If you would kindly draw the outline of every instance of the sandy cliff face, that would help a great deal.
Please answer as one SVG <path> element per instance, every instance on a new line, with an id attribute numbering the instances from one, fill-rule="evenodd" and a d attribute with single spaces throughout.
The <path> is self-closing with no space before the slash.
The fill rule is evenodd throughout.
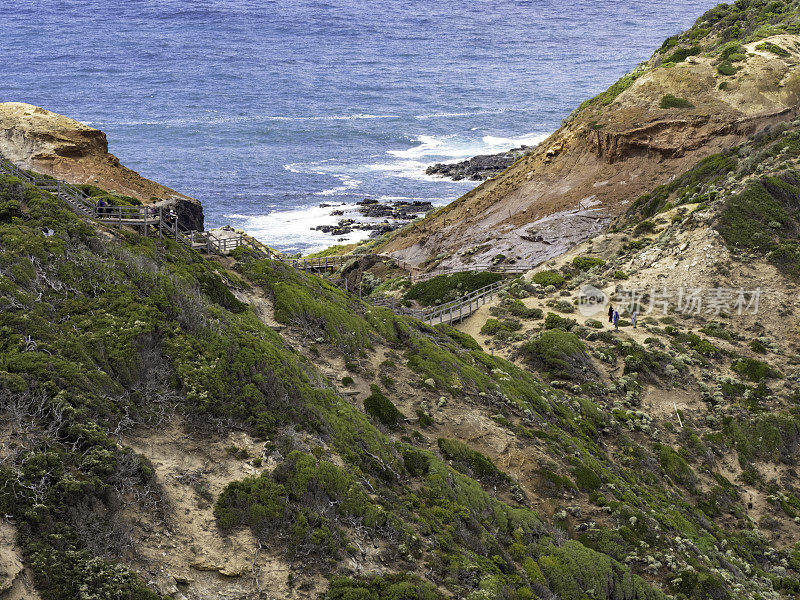
<path id="1" fill-rule="evenodd" d="M 768 39 L 789 51 L 785 58 L 757 48 L 764 40 L 745 46 L 748 55 L 733 78 L 719 75 L 714 57 L 696 56 L 670 67 L 656 67 L 638 77 L 632 85 L 607 104 L 595 100 L 570 117 L 561 128 L 512 167 L 411 228 L 396 235 L 383 249 L 417 265 L 437 257 L 442 266 L 486 263 L 499 254 L 521 261 L 537 263 L 560 254 L 567 247 L 593 236 L 640 195 L 673 178 L 704 157 L 734 145 L 764 126 L 792 118 L 797 113 L 800 96 L 800 37 L 785 34 Z M 691 108 L 660 108 L 661 99 L 668 94 L 690 101 Z M 549 223 L 555 218 L 564 234 L 548 240 Z"/>
<path id="2" fill-rule="evenodd" d="M 121 165 L 118 158 L 108 152 L 108 144 L 105 133 L 69 118 L 33 105 L 15 102 L 0 103 L 0 154 L 21 167 L 50 175 L 77 184 L 91 184 L 121 194 L 135 197 L 144 203 L 151 203 L 153 198 L 174 200 L 184 223 L 194 229 L 203 229 L 203 218 L 202 207 L 197 200 L 143 177 L 134 171 Z"/>

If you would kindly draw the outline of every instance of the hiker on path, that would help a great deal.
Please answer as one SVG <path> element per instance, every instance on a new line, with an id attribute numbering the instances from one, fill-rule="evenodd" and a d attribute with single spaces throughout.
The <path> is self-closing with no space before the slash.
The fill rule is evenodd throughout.
<path id="1" fill-rule="evenodd" d="M 619 326 L 619 315 L 618 311 L 615 310 L 613 313 L 613 321 L 615 329 L 616 330 L 618 330 Z"/>
<path id="2" fill-rule="evenodd" d="M 105 211 L 105 207 L 106 205 L 103 199 L 101 198 L 97 200 L 96 205 L 96 213 L 97 211 L 98 216 L 102 217 Z"/>
<path id="3" fill-rule="evenodd" d="M 637 327 L 637 311 L 634 310 L 631 318 L 633 328 L 636 329 Z"/>
<path id="4" fill-rule="evenodd" d="M 613 305 L 609 305 L 608 314 L 608 321 L 610 324 L 613 320 L 614 310 Z"/>

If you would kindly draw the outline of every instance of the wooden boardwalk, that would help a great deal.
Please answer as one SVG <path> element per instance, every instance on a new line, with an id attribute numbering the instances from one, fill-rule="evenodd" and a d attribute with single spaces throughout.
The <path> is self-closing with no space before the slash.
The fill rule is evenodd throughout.
<path id="1" fill-rule="evenodd" d="M 418 269 L 403 261 L 389 255 L 377 254 L 352 254 L 307 258 L 288 258 L 280 256 L 264 245 L 243 233 L 232 236 L 219 236 L 209 231 L 189 230 L 180 225 L 171 210 L 165 207 L 141 206 L 115 206 L 97 207 L 93 199 L 77 187 L 64 181 L 21 169 L 8 160 L 0 156 L 0 171 L 19 178 L 38 188 L 51 193 L 63 201 L 80 216 L 106 226 L 136 228 L 144 236 L 153 235 L 168 237 L 193 249 L 219 255 L 225 255 L 242 246 L 247 247 L 259 257 L 277 260 L 299 270 L 316 271 L 340 268 L 350 261 L 367 257 L 376 257 L 386 261 L 393 261 L 409 273 L 413 282 L 424 281 L 437 276 L 466 271 L 485 271 L 507 273 L 522 273 L 532 268 L 525 265 L 474 265 L 460 269 L 440 269 L 422 274 L 417 273 Z M 493 297 L 505 286 L 505 282 L 499 281 L 467 294 L 456 300 L 424 309 L 413 309 L 399 305 L 396 301 L 385 299 L 366 300 L 374 305 L 387 307 L 397 313 L 414 317 L 430 325 L 456 323 L 471 315 Z"/>
<path id="2" fill-rule="evenodd" d="M 395 313 L 414 317 L 429 325 L 457 323 L 470 316 L 494 297 L 508 284 L 504 281 L 497 281 L 465 295 L 455 300 L 445 303 L 420 309 L 416 309 L 403 306 L 394 299 L 389 299 L 384 297 L 372 299 L 368 298 L 364 300 L 372 305 L 389 308 Z"/>

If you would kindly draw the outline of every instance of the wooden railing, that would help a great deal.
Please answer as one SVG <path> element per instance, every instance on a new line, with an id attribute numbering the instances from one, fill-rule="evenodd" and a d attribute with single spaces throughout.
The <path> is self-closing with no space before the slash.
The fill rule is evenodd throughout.
<path id="1" fill-rule="evenodd" d="M 360 255 L 346 254 L 348 255 L 337 255 L 321 257 L 303 258 L 293 259 L 289 258 L 280 260 L 285 263 L 297 269 L 304 270 L 320 270 L 330 268 L 338 268 L 350 260 L 366 255 Z"/>
<path id="2" fill-rule="evenodd" d="M 464 295 L 456 300 L 434 306 L 421 309 L 406 307 L 398 303 L 397 299 L 384 297 L 366 298 L 367 302 L 373 305 L 389 308 L 395 313 L 414 317 L 430 325 L 443 323 L 448 324 L 459 322 L 473 313 L 501 291 L 508 283 L 504 281 L 498 281 Z"/>

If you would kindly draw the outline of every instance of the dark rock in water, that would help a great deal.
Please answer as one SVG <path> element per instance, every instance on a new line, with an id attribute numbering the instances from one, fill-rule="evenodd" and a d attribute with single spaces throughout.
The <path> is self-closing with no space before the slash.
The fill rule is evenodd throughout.
<path id="1" fill-rule="evenodd" d="M 438 163 L 427 168 L 425 174 L 450 178 L 456 181 L 467 179 L 477 181 L 485 180 L 501 172 L 510 166 L 530 149 L 530 146 L 523 145 L 505 152 L 492 155 L 479 155 L 457 163 Z"/>
<path id="2" fill-rule="evenodd" d="M 370 236 L 375 237 L 402 227 L 408 222 L 424 215 L 434 208 L 432 203 L 425 201 L 399 201 L 383 204 L 376 200 L 365 199 L 356 203 L 357 207 L 352 212 L 358 212 L 364 217 L 372 220 L 368 222 L 359 222 L 352 218 L 340 219 L 336 225 L 319 225 L 310 229 L 337 236 L 346 235 L 358 230 L 363 231 L 371 231 Z M 345 210 L 337 209 L 329 213 L 334 216 L 344 216 Z"/>

